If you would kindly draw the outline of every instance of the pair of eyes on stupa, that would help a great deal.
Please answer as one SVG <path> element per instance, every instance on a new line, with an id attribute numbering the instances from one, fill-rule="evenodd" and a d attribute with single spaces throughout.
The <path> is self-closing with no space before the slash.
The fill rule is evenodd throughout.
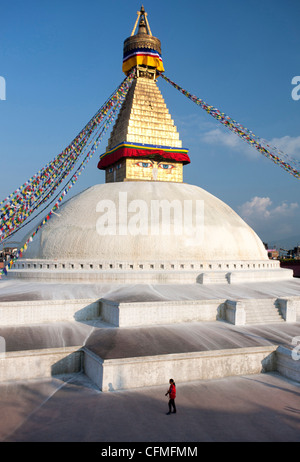
<path id="1" fill-rule="evenodd" d="M 154 163 L 150 161 L 147 161 L 145 162 L 140 161 L 136 163 L 136 165 L 143 168 L 147 168 L 154 167 Z M 174 165 L 167 163 L 162 162 L 157 164 L 157 167 L 160 168 L 167 170 L 170 170 L 175 167 Z"/>

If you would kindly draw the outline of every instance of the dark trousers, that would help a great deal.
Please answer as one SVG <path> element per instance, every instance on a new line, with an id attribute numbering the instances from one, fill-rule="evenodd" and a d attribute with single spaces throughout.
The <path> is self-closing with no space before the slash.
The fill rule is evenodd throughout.
<path id="1" fill-rule="evenodd" d="M 176 409 L 175 400 L 173 399 L 169 399 L 168 405 L 169 407 L 169 411 L 171 414 L 171 410 L 173 406 L 173 412 L 176 413 Z"/>

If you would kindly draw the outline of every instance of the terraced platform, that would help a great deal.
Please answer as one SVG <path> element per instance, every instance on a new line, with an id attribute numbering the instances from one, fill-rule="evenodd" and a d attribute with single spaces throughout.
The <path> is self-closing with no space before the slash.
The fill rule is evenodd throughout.
<path id="1" fill-rule="evenodd" d="M 300 335 L 300 324 L 297 310 L 295 322 L 286 322 L 277 308 L 276 285 L 264 286 L 264 294 L 257 286 L 244 288 L 239 286 L 233 295 L 243 304 L 246 316 L 244 325 L 231 324 L 226 317 L 228 287 L 221 285 L 210 286 L 210 300 L 207 290 L 195 285 L 177 289 L 173 287 L 173 299 L 169 300 L 170 286 L 101 287 L 77 286 L 77 299 L 43 299 L 52 288 L 52 284 L 40 286 L 34 297 L 30 286 L 19 285 L 19 294 L 14 286 L 14 297 L 10 293 L 8 284 L 2 294 L 0 305 L 0 335 L 5 341 L 5 352 L 0 359 L 0 381 L 38 379 L 83 371 L 101 391 L 107 391 L 160 385 L 168 381 L 168 377 L 176 375 L 177 381 L 204 380 L 242 374 L 254 374 L 266 371 L 279 371 L 297 380 L 298 362 L 290 361 L 292 340 Z M 282 297 L 286 299 L 289 293 L 294 302 L 299 300 L 296 295 L 298 286 L 286 282 L 287 286 L 280 289 Z M 56 296 L 61 297 L 70 287 L 62 285 L 56 289 Z M 92 294 L 94 298 L 79 298 L 87 293 Z M 111 312 L 119 310 L 118 316 Z M 248 298 L 240 298 L 242 294 Z"/>

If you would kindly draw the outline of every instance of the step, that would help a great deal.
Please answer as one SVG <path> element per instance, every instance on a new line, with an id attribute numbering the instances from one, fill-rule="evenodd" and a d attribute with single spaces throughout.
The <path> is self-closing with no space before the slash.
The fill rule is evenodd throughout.
<path id="1" fill-rule="evenodd" d="M 71 299 L 67 300 L 34 300 L 30 301 L 24 300 L 8 302 L 0 302 L 0 326 L 16 326 L 52 322 L 74 321 L 83 322 L 93 320 L 99 318 L 100 314 L 100 301 L 97 299 Z"/>
<path id="2" fill-rule="evenodd" d="M 103 321 L 117 327 L 133 327 L 151 325 L 157 325 L 190 322 L 217 321 L 218 314 L 224 304 L 224 299 L 200 300 L 164 300 L 141 302 L 132 301 L 112 300 L 104 298 L 100 300 L 100 316 Z"/>
<path id="3" fill-rule="evenodd" d="M 81 346 L 69 347 L 35 350 L 30 350 L 2 353 L 0 356 L 0 382 L 17 381 L 39 379 L 47 378 L 58 375 L 79 373 L 82 369 L 82 353 Z"/>
<path id="4" fill-rule="evenodd" d="M 183 353 L 113 359 L 103 360 L 91 350 L 81 346 L 11 352 L 0 354 L 0 383 L 14 381 L 36 380 L 58 376 L 83 373 L 103 392 L 161 385 L 166 384 L 171 376 L 178 377 L 177 382 L 186 382 L 198 380 L 210 380 L 233 376 L 256 374 L 275 371 L 288 378 L 300 382 L 300 361 L 295 360 L 290 349 L 276 345 Z"/>
<path id="5" fill-rule="evenodd" d="M 238 348 L 224 350 L 206 351 L 113 359 L 102 359 L 86 347 L 74 347 L 10 352 L 0 355 L 0 383 L 14 381 L 34 380 L 84 372 L 91 381 L 102 391 L 110 391 L 153 386 L 166 384 L 171 376 L 177 376 L 183 382 L 221 378 L 230 376 L 255 374 L 275 370 L 275 359 L 276 345 L 258 347 Z"/>
<path id="6" fill-rule="evenodd" d="M 272 316 L 270 315 L 266 315 L 258 316 L 260 315 L 254 316 L 250 316 L 250 317 L 246 315 L 246 322 L 247 326 L 248 324 L 265 323 L 263 324 L 274 323 L 285 322 L 281 315 L 277 315 Z"/>
<path id="7" fill-rule="evenodd" d="M 179 377 L 181 382 L 217 379 L 232 376 L 256 374 L 275 370 L 275 353 L 278 346 L 273 345 L 269 346 L 242 348 L 174 354 L 113 359 L 103 359 L 87 348 L 84 348 L 84 372 L 96 386 L 103 392 L 161 385 L 167 383 L 170 377 Z"/>
<path id="8" fill-rule="evenodd" d="M 245 300 L 243 301 L 245 310 L 246 324 L 255 324 L 284 322 L 278 301 L 274 298 L 275 299 L 257 299 Z"/>
<path id="9" fill-rule="evenodd" d="M 39 300 L 24 300 L 8 302 L 0 302 L 0 326 L 16 326 L 50 322 L 76 321 L 83 322 L 99 319 L 117 327 L 129 327 L 145 325 L 154 325 L 190 322 L 215 321 L 220 318 L 224 319 L 234 324 L 226 314 L 229 309 L 230 301 L 223 299 L 162 300 L 142 301 L 144 302 L 103 298 L 100 299 Z M 244 308 L 246 324 L 280 322 L 284 322 L 284 318 L 281 314 L 277 304 L 265 310 L 266 300 L 259 309 L 252 307 L 257 302 L 241 300 L 241 304 Z M 296 317 L 287 322 L 296 322 Z M 300 304 L 299 299 L 296 306 Z"/>
<path id="10" fill-rule="evenodd" d="M 272 319 L 260 319 L 262 320 L 256 319 L 250 320 L 246 320 L 246 325 L 264 324 L 269 324 L 285 322 L 283 319 L 276 319 L 270 318 Z"/>
<path id="11" fill-rule="evenodd" d="M 300 382 L 300 355 L 299 344 L 293 348 L 288 348 L 281 345 L 277 348 L 276 353 L 276 369 L 281 375 L 297 382 Z"/>
<path id="12" fill-rule="evenodd" d="M 295 302 L 289 298 L 285 299 L 277 299 L 273 298 L 271 299 L 250 299 L 228 300 L 226 301 L 225 306 L 224 319 L 229 322 L 236 325 L 279 323 L 280 322 L 295 322 L 296 318 L 296 308 L 300 301 Z"/>

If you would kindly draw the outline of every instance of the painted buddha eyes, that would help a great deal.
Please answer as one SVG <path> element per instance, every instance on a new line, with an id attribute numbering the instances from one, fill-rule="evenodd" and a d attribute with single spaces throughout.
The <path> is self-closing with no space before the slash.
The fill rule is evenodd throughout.
<path id="1" fill-rule="evenodd" d="M 150 162 L 137 162 L 136 165 L 140 166 L 138 167 L 148 168 L 154 165 Z"/>
<path id="2" fill-rule="evenodd" d="M 169 170 L 175 167 L 171 164 L 162 164 L 164 163 L 160 164 L 159 163 L 158 167 L 166 170 Z"/>
<path id="3" fill-rule="evenodd" d="M 137 161 L 136 165 L 143 168 L 148 168 L 153 167 L 153 163 L 151 162 L 140 162 L 142 161 L 138 162 Z M 171 164 L 165 163 L 159 163 L 158 166 L 158 168 L 161 168 L 165 170 L 170 170 L 174 168 L 175 167 Z"/>

